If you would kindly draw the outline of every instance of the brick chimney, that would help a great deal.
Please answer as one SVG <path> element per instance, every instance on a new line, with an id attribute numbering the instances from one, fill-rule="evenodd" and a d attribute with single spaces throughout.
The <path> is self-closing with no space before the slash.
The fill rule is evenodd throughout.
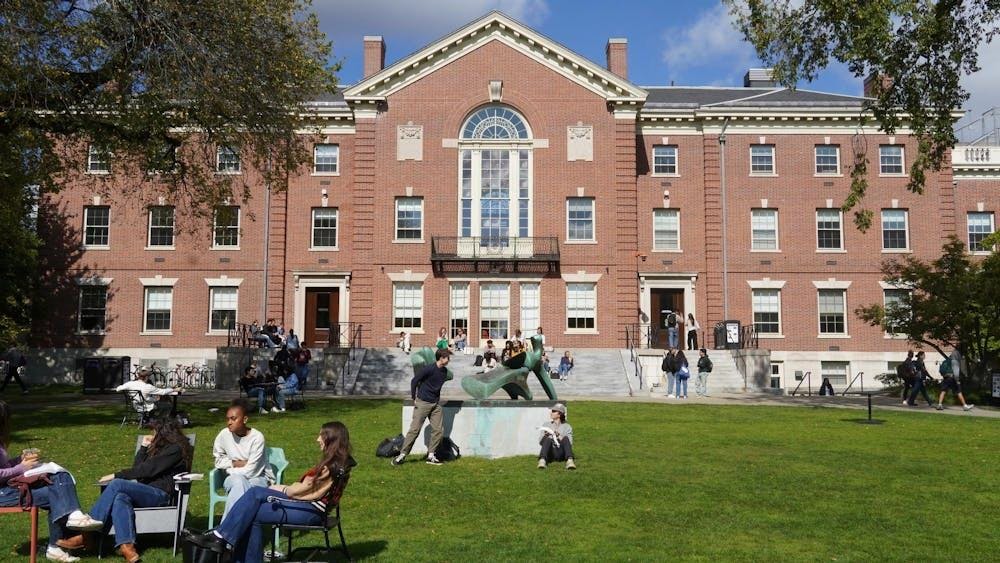
<path id="1" fill-rule="evenodd" d="M 627 39 L 623 38 L 610 38 L 606 44 L 607 70 L 627 80 Z"/>
<path id="2" fill-rule="evenodd" d="M 874 72 L 866 77 L 863 82 L 863 95 L 866 97 L 876 97 L 875 88 L 881 80 L 881 86 L 884 91 L 890 89 L 893 83 L 890 77 Z"/>
<path id="3" fill-rule="evenodd" d="M 382 36 L 364 36 L 363 41 L 364 45 L 363 64 L 363 78 L 367 78 L 383 70 L 385 62 L 385 45 Z"/>

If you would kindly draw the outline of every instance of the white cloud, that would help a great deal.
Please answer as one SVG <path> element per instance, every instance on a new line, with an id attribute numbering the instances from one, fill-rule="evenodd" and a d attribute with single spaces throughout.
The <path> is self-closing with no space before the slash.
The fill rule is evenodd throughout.
<path id="1" fill-rule="evenodd" d="M 1000 53 L 1000 40 L 994 40 L 991 44 L 982 44 L 978 50 L 978 59 L 981 69 L 973 75 L 963 77 L 961 84 L 969 92 L 971 96 L 962 109 L 968 110 L 965 118 L 960 121 L 959 126 L 964 125 L 980 118 L 984 112 L 993 107 L 1000 107 Z"/>
<path id="2" fill-rule="evenodd" d="M 665 46 L 661 58 L 668 66 L 667 72 L 670 78 L 683 80 L 688 71 L 705 67 L 711 68 L 716 76 L 714 82 L 718 84 L 736 84 L 747 68 L 759 64 L 752 46 L 743 39 L 742 35 L 734 25 L 734 18 L 729 14 L 726 6 L 721 3 L 706 11 L 690 25 L 670 27 L 664 32 Z"/>

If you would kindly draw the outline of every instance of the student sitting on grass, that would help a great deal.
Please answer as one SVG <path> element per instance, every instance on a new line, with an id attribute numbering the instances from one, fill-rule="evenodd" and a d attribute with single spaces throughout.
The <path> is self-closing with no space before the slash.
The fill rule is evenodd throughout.
<path id="1" fill-rule="evenodd" d="M 258 563 L 263 561 L 264 539 L 264 525 L 281 523 L 305 525 L 320 525 L 325 521 L 327 506 L 338 504 L 351 470 L 357 464 L 352 457 L 348 430 L 342 422 L 329 422 L 324 424 L 316 440 L 322 453 L 320 461 L 296 483 L 289 485 L 273 485 L 269 487 L 253 487 L 242 496 L 216 529 L 203 534 L 196 534 L 189 537 L 192 543 L 218 553 L 233 551 L 233 560 L 245 563 Z"/>
<path id="2" fill-rule="evenodd" d="M 573 437 L 573 429 L 566 421 L 566 414 L 567 410 L 564 404 L 558 403 L 551 408 L 550 415 L 550 421 L 541 427 L 541 434 L 539 442 L 541 446 L 537 467 L 544 470 L 548 463 L 555 461 L 565 461 L 567 470 L 576 470 L 572 449 Z"/>

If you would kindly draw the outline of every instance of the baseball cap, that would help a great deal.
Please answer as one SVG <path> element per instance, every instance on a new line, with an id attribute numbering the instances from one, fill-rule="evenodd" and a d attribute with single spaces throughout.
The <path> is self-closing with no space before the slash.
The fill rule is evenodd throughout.
<path id="1" fill-rule="evenodd" d="M 556 403 L 556 404 L 552 406 L 550 410 L 552 411 L 559 412 L 564 415 L 568 412 L 565 405 L 561 403 Z"/>

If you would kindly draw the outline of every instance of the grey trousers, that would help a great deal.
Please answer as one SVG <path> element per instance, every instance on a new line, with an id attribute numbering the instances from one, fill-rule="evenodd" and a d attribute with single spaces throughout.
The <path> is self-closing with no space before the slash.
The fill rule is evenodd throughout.
<path id="1" fill-rule="evenodd" d="M 427 455 L 433 454 L 441 443 L 443 435 L 443 410 L 438 403 L 426 402 L 415 398 L 413 416 L 410 428 L 406 435 L 401 451 L 402 455 L 408 455 L 421 431 L 425 420 L 429 419 L 431 430 L 431 439 Z"/>

